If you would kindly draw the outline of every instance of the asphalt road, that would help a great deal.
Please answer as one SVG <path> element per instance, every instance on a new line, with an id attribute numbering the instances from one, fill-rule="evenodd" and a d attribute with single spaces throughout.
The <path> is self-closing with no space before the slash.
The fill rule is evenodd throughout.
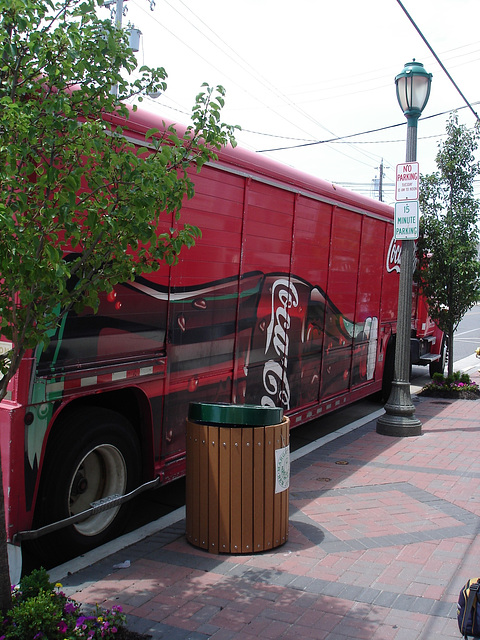
<path id="1" fill-rule="evenodd" d="M 459 325 L 454 337 L 454 362 L 464 358 L 472 354 L 480 345 L 480 304 L 478 304 L 467 313 Z"/>

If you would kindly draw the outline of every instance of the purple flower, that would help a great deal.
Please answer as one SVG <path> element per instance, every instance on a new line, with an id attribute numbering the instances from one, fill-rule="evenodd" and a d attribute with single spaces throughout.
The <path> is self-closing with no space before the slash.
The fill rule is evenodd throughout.
<path id="1" fill-rule="evenodd" d="M 67 615 L 74 614 L 76 611 L 78 607 L 79 606 L 71 602 L 66 602 L 65 606 L 64 607 L 64 613 Z"/>
<path id="2" fill-rule="evenodd" d="M 61 633 L 65 633 L 68 629 L 68 627 L 65 621 L 61 620 L 60 621 L 58 624 L 58 629 Z"/>

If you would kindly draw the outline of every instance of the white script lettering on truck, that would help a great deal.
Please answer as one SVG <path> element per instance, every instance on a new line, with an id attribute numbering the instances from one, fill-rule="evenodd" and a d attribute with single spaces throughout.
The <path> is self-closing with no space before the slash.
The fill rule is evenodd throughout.
<path id="1" fill-rule="evenodd" d="M 270 322 L 266 331 L 266 340 L 265 353 L 267 353 L 272 345 L 275 352 L 282 359 L 280 364 L 271 359 L 264 364 L 263 382 L 266 393 L 262 398 L 261 402 L 262 406 L 277 406 L 275 400 L 279 401 L 285 409 L 290 409 L 290 390 L 286 374 L 288 359 L 289 342 L 288 331 L 290 327 L 290 317 L 288 309 L 298 306 L 298 293 L 294 285 L 288 279 L 277 279 L 272 286 L 272 302 Z"/>
<path id="2" fill-rule="evenodd" d="M 386 265 L 386 269 L 388 273 L 395 271 L 400 273 L 401 255 L 402 249 L 401 245 L 399 245 L 394 237 L 392 237 L 388 250 L 387 254 Z"/>

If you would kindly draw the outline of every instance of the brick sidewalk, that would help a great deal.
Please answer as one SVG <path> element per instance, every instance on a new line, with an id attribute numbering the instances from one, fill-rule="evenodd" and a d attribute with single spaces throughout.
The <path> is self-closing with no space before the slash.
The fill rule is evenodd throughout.
<path id="1" fill-rule="evenodd" d="M 243 556 L 214 555 L 190 546 L 184 538 L 184 520 L 63 580 L 64 591 L 84 604 L 121 605 L 128 615 L 128 628 L 170 640 L 214 640 L 297 639 L 442 640 L 460 638 L 455 616 L 458 593 L 468 578 L 479 574 L 480 540 L 476 540 L 480 526 L 480 401 L 416 398 L 416 414 L 423 424 L 422 437 L 393 438 L 376 434 L 374 421 L 325 445 L 291 464 L 289 540 L 271 552 Z M 126 569 L 112 569 L 127 559 L 132 563 Z"/>

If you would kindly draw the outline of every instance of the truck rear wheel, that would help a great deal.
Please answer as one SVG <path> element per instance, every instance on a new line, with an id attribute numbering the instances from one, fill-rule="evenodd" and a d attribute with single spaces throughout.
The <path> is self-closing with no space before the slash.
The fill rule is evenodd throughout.
<path id="1" fill-rule="evenodd" d="M 122 495 L 134 489 L 139 485 L 141 477 L 141 459 L 139 442 L 132 426 L 123 416 L 112 411 L 100 408 L 89 407 L 63 418 L 54 441 L 49 446 L 43 468 L 39 497 L 36 510 L 35 525 L 42 526 L 77 514 L 89 508 L 93 503 L 113 495 Z M 122 533 L 128 516 L 129 507 L 128 503 L 101 512 L 75 524 L 39 538 L 34 546 L 53 563 L 57 564 L 65 559 L 82 553 L 97 546 Z"/>
<path id="2" fill-rule="evenodd" d="M 391 338 L 388 343 L 386 351 L 382 383 L 382 391 L 381 393 L 383 401 L 387 402 L 391 393 L 394 376 L 395 366 L 395 338 Z"/>

